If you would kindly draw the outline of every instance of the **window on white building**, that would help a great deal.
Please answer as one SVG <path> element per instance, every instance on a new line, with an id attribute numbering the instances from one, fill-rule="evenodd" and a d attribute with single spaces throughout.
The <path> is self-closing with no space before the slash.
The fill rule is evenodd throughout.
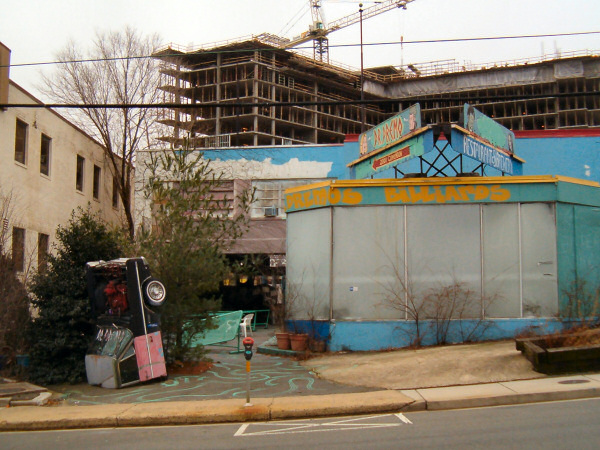
<path id="1" fill-rule="evenodd" d="M 22 164 L 26 164 L 27 156 L 27 144 L 28 124 L 16 118 L 15 152 L 14 157 L 16 161 Z"/>
<path id="2" fill-rule="evenodd" d="M 76 180 L 76 189 L 81 192 L 83 191 L 84 185 L 84 176 L 85 162 L 85 158 L 84 158 L 77 154 Z"/>
<path id="3" fill-rule="evenodd" d="M 50 172 L 51 148 L 51 143 L 52 139 L 42 133 L 41 137 L 40 160 L 40 173 L 44 175 L 49 176 Z"/>
<path id="4" fill-rule="evenodd" d="M 118 181 L 117 177 L 113 177 L 112 201 L 112 203 L 113 208 L 118 208 L 119 192 L 118 188 L 119 186 Z"/>
<path id="5" fill-rule="evenodd" d="M 42 272 L 46 269 L 47 265 L 47 258 L 49 250 L 49 235 L 40 233 L 38 235 L 38 272 Z"/>
<path id="6" fill-rule="evenodd" d="M 99 166 L 95 165 L 94 164 L 93 183 L 93 198 L 97 200 L 99 199 L 100 187 L 101 173 L 101 169 Z"/>
<path id="7" fill-rule="evenodd" d="M 286 180 L 253 181 L 254 194 L 254 201 L 251 208 L 251 217 L 255 218 L 262 217 L 285 217 L 285 190 L 289 188 L 309 184 L 315 182 L 325 181 L 322 179 L 315 180 L 307 179 L 292 179 Z"/>
<path id="8" fill-rule="evenodd" d="M 13 227 L 12 238 L 12 258 L 15 270 L 21 272 L 25 271 L 25 229 L 16 227 Z"/>

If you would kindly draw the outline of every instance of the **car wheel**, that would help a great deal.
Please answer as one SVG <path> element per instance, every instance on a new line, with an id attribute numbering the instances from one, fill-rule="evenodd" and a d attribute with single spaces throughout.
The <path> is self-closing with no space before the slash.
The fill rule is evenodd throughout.
<path id="1" fill-rule="evenodd" d="M 166 298 L 166 288 L 162 282 L 154 278 L 150 278 L 145 282 L 144 287 L 144 294 L 145 300 L 149 305 L 154 306 L 161 306 L 164 302 Z"/>

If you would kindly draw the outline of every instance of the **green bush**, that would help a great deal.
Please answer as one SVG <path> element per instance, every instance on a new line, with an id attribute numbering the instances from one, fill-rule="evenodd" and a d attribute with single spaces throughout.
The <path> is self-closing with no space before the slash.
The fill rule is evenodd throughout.
<path id="1" fill-rule="evenodd" d="M 106 224 L 97 216 L 81 208 L 74 212 L 66 227 L 59 227 L 56 233 L 58 244 L 52 254 L 48 255 L 48 265 L 46 270 L 34 276 L 31 286 L 31 291 L 34 296 L 32 303 L 36 310 L 27 332 L 30 349 L 30 379 L 34 382 L 44 384 L 53 384 L 66 382 L 77 383 L 85 378 L 85 353 L 94 332 L 94 326 L 90 311 L 85 274 L 85 264 L 90 261 L 114 259 L 121 256 L 120 236 L 118 232 L 109 230 Z"/>

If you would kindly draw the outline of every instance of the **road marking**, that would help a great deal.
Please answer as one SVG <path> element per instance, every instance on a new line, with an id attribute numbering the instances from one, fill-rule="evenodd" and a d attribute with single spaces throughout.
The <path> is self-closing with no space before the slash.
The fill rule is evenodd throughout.
<path id="1" fill-rule="evenodd" d="M 412 424 L 412 422 L 401 413 L 396 414 L 396 416 L 403 422 L 407 424 Z"/>
<path id="2" fill-rule="evenodd" d="M 325 422 L 319 423 L 304 421 L 266 422 L 256 423 L 250 423 L 242 424 L 233 437 L 259 436 L 279 434 L 288 434 L 301 433 L 320 432 L 342 430 L 353 430 L 383 428 L 398 427 L 407 424 L 413 423 L 402 414 L 367 416 L 337 420 L 330 420 Z M 385 423 L 366 423 L 363 421 L 368 421 L 372 419 L 380 419 L 385 417 L 393 417 L 399 419 L 401 422 Z M 251 432 L 246 432 L 251 425 L 253 428 L 260 427 L 267 427 L 272 428 L 267 430 L 259 430 Z"/>
<path id="3" fill-rule="evenodd" d="M 244 432 L 249 425 L 250 424 L 246 423 L 241 426 L 234 435 L 234 437 L 245 434 L 244 433 Z"/>

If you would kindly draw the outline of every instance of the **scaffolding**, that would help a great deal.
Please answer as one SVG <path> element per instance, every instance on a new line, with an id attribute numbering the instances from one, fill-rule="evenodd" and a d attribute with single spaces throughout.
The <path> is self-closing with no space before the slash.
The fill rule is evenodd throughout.
<path id="1" fill-rule="evenodd" d="M 283 49 L 276 35 L 263 34 L 239 41 L 234 40 L 190 50 L 171 45 L 153 55 L 161 60 L 162 88 L 165 102 L 183 106 L 164 110 L 161 122 L 172 128 L 173 134 L 161 138 L 177 147 L 187 145 L 196 148 L 322 144 L 342 143 L 347 135 L 362 132 L 361 89 L 365 100 L 365 126 L 369 129 L 417 101 L 421 104 L 424 123 L 457 122 L 464 102 L 474 104 L 485 114 L 512 130 L 541 130 L 565 128 L 600 127 L 600 60 L 597 53 L 569 54 L 477 66 L 446 60 L 420 64 L 410 64 L 405 67 L 387 66 L 361 71 L 340 64 L 318 61 L 295 50 Z"/>
<path id="2" fill-rule="evenodd" d="M 164 101 L 187 106 L 166 110 L 160 122 L 174 129 L 173 135 L 162 137 L 177 146 L 187 142 L 197 148 L 227 142 L 231 147 L 248 146 L 326 144 L 343 143 L 346 135 L 361 133 L 361 105 L 351 103 L 360 100 L 360 73 L 314 60 L 294 52 L 281 49 L 257 39 L 248 41 L 228 44 L 218 49 L 182 52 L 170 47 L 156 54 L 162 61 Z M 365 105 L 367 126 L 373 126 L 384 120 L 392 111 L 374 103 Z M 382 100 L 382 96 L 368 94 L 366 100 Z M 262 106 L 266 103 L 287 103 L 287 106 Z M 328 103 L 316 106 L 315 102 Z"/>

